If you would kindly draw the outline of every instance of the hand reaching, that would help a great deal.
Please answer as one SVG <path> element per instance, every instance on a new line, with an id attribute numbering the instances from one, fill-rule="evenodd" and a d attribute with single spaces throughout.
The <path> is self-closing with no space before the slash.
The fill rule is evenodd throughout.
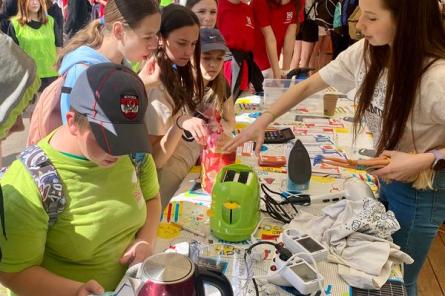
<path id="1" fill-rule="evenodd" d="M 260 153 L 261 147 L 264 141 L 264 133 L 267 126 L 267 122 L 265 122 L 264 118 L 260 117 L 254 123 L 250 125 L 246 128 L 241 131 L 241 133 L 224 145 L 223 150 L 227 152 L 234 151 L 237 147 L 250 140 L 254 140 L 256 143 L 255 151 L 257 155 Z"/>
<path id="2" fill-rule="evenodd" d="M 205 121 L 199 118 L 186 115 L 183 115 L 178 121 L 178 125 L 183 129 L 189 132 L 198 143 L 202 145 L 205 145 L 207 137 L 209 133 Z"/>

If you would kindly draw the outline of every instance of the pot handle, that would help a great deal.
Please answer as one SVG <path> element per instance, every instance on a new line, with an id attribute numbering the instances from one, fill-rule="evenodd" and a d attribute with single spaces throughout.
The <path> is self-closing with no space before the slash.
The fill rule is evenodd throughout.
<path id="1" fill-rule="evenodd" d="M 217 270 L 213 269 L 209 269 L 202 266 L 198 266 L 198 281 L 200 282 L 200 286 L 197 290 L 197 296 L 205 296 L 204 291 L 204 282 L 209 283 L 219 289 L 222 295 L 223 296 L 233 296 L 233 290 L 230 282 L 225 275 L 221 272 Z"/>

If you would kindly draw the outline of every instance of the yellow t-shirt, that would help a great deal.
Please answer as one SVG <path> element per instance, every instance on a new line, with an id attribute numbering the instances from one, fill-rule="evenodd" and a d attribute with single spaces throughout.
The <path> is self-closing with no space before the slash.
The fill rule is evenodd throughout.
<path id="1" fill-rule="evenodd" d="M 128 267 L 119 264 L 119 259 L 133 240 L 137 232 L 146 221 L 146 210 L 145 201 L 155 197 L 159 190 L 155 165 L 151 155 L 147 155 L 138 178 L 129 156 L 122 156 L 113 167 L 100 167 L 90 161 L 72 158 L 53 149 L 48 143 L 50 135 L 42 140 L 39 144 L 53 164 L 62 180 L 67 203 L 63 212 L 59 214 L 56 224 L 48 230 L 48 216 L 43 207 L 39 191 L 30 174 L 20 161 L 16 160 L 9 168 L 1 180 L 1 186 L 3 191 L 6 238 L 0 233 L 0 247 L 3 255 L 0 264 L 0 272 L 19 272 L 32 266 L 39 265 L 58 275 L 81 282 L 95 279 L 108 291 L 114 290 Z"/>

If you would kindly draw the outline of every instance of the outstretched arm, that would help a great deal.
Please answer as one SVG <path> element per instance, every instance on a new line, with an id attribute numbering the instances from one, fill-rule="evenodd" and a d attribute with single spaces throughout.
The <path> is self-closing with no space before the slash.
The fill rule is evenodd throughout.
<path id="1" fill-rule="evenodd" d="M 226 144 L 223 148 L 226 151 L 232 151 L 245 142 L 252 140 L 256 141 L 256 153 L 260 152 L 261 145 L 264 141 L 264 132 L 268 125 L 274 121 L 274 119 L 280 116 L 302 101 L 309 96 L 329 86 L 323 81 L 318 73 L 317 73 L 309 78 L 291 87 L 266 111 L 252 124 L 245 129 L 236 137 L 231 141 Z"/>

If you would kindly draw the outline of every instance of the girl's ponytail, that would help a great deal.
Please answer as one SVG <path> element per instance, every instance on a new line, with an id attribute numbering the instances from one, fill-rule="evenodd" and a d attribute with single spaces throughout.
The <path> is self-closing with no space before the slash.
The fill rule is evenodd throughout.
<path id="1" fill-rule="evenodd" d="M 103 40 L 103 32 L 102 34 L 103 27 L 100 23 L 100 19 L 96 19 L 91 22 L 84 28 L 75 34 L 68 42 L 61 51 L 58 57 L 57 64 L 57 68 L 59 68 L 63 59 L 65 55 L 71 52 L 81 46 L 86 46 L 97 49 L 102 44 Z"/>

